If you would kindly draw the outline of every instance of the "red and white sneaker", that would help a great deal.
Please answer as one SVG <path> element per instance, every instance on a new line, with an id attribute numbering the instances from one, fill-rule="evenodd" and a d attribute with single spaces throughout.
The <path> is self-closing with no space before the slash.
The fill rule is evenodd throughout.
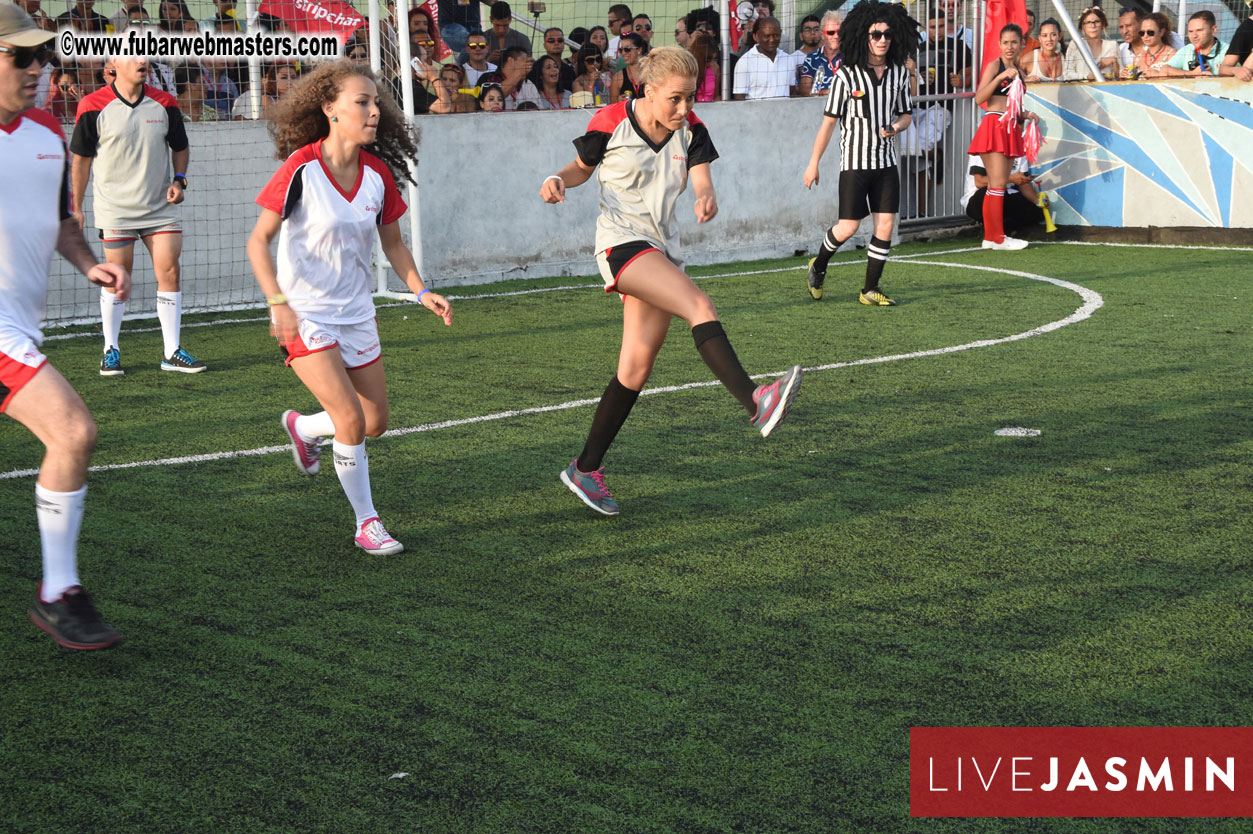
<path id="1" fill-rule="evenodd" d="M 377 516 L 368 520 L 362 524 L 354 540 L 356 545 L 372 555 L 389 555 L 402 552 L 404 548 L 402 544 L 391 537 Z"/>
<path id="2" fill-rule="evenodd" d="M 297 419 L 303 415 L 293 410 L 286 410 L 283 415 L 282 420 L 283 426 L 289 437 L 292 445 L 293 458 L 297 467 L 301 473 L 309 476 L 316 475 L 320 468 L 320 450 L 317 442 L 309 443 L 304 441 L 296 430 L 295 425 Z"/>

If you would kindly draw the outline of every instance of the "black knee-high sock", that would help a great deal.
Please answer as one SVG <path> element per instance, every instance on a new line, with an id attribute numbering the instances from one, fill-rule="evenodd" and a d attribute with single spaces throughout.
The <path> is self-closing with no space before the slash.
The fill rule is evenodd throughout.
<path id="1" fill-rule="evenodd" d="M 603 457 L 624 423 L 639 395 L 639 391 L 630 389 L 623 385 L 615 375 L 608 385 L 598 405 L 585 446 L 576 463 L 577 468 L 583 472 L 591 472 L 600 468 Z"/>
<path id="2" fill-rule="evenodd" d="M 820 273 L 825 271 L 831 258 L 839 247 L 847 240 L 838 240 L 835 235 L 836 226 L 832 226 L 827 232 L 814 263 L 814 269 Z"/>
<path id="3" fill-rule="evenodd" d="M 872 237 L 868 246 L 868 255 L 864 293 L 877 288 L 890 250 L 891 242 Z"/>
<path id="4" fill-rule="evenodd" d="M 714 320 L 693 326 L 692 333 L 696 347 L 705 363 L 730 392 L 743 404 L 750 414 L 755 414 L 756 408 L 753 397 L 756 387 L 740 363 L 719 321 Z"/>

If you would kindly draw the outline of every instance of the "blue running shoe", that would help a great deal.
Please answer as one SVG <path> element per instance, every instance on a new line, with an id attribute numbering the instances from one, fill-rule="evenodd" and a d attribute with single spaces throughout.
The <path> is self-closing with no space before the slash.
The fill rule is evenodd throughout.
<path id="1" fill-rule="evenodd" d="M 602 467 L 590 473 L 578 471 L 576 458 L 561 474 L 561 479 L 565 485 L 587 505 L 598 512 L 610 516 L 616 516 L 620 513 L 618 504 L 612 499 L 604 478 L 604 468 Z"/>
<path id="2" fill-rule="evenodd" d="M 186 373 L 198 373 L 206 370 L 206 365 L 195 356 L 179 347 L 170 357 L 162 361 L 161 366 L 162 370 Z"/>

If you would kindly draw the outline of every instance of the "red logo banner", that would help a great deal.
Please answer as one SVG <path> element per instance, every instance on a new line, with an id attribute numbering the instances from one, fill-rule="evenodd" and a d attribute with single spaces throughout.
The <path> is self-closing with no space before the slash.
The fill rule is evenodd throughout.
<path id="1" fill-rule="evenodd" d="M 1094 728 L 1060 727 L 1038 728 L 921 727 L 910 729 L 910 814 L 917 817 L 1253 817 L 1253 728 Z"/>
<path id="2" fill-rule="evenodd" d="M 352 6 L 338 0 L 264 0 L 259 7 L 260 12 L 278 17 L 299 34 L 323 32 L 337 34 L 343 39 L 366 24 L 365 20 Z"/>

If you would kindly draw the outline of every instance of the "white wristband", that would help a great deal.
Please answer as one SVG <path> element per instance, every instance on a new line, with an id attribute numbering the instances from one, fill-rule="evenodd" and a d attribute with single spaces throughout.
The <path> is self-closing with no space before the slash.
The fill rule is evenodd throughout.
<path id="1" fill-rule="evenodd" d="M 564 185 L 564 181 L 562 177 L 558 175 L 551 175 L 544 180 L 545 184 L 549 180 L 553 179 L 557 179 L 559 181 Z"/>

